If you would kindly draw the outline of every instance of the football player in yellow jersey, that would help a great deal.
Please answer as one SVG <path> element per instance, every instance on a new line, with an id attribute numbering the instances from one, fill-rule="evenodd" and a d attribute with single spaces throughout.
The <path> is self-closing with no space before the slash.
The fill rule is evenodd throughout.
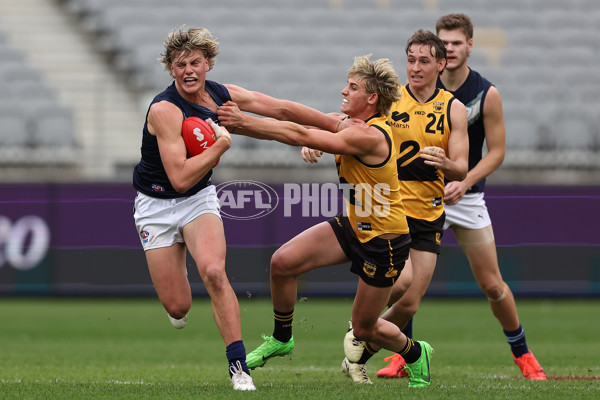
<path id="1" fill-rule="evenodd" d="M 444 221 L 444 178 L 461 181 L 466 176 L 468 160 L 467 113 L 465 106 L 450 93 L 436 88 L 437 78 L 446 65 L 446 51 L 443 43 L 432 31 L 418 30 L 408 41 L 406 46 L 408 83 L 400 89 L 402 98 L 393 104 L 389 118 L 397 153 L 397 171 L 401 186 L 402 201 L 405 207 L 412 240 L 409 259 L 400 279 L 395 283 L 389 303 L 390 307 L 381 317 L 392 322 L 403 329 L 414 314 L 431 281 L 441 247 Z M 378 372 L 377 377 L 395 377 L 408 375 L 403 357 L 397 354 L 390 357 L 390 365 Z M 360 362 L 365 363 L 380 347 L 372 343 L 367 345 Z M 347 338 L 353 333 L 346 334 L 345 343 L 360 344 Z M 346 352 L 361 351 L 349 349 L 345 346 Z M 404 332 L 411 337 L 412 332 Z"/>
<path id="2" fill-rule="evenodd" d="M 409 254 L 410 236 L 400 193 L 397 173 L 395 149 L 386 117 L 393 102 L 399 99 L 399 80 L 387 58 L 371 62 L 368 57 L 357 57 L 348 74 L 347 85 L 342 91 L 343 99 L 340 111 L 358 122 L 347 121 L 346 127 L 337 133 L 307 128 L 291 122 L 260 118 L 241 113 L 234 103 L 225 103 L 218 111 L 219 119 L 224 125 L 239 132 L 297 146 L 304 146 L 334 154 L 340 182 L 345 195 L 347 213 L 309 228 L 286 243 L 273 254 L 270 266 L 271 295 L 274 311 L 274 330 L 272 336 L 263 336 L 265 342 L 247 356 L 248 368 L 262 367 L 270 357 L 289 355 L 293 349 L 292 322 L 297 292 L 297 279 L 299 275 L 316 268 L 351 262 L 351 271 L 360 277 L 352 312 L 352 326 L 357 338 L 403 355 L 411 372 L 409 387 L 429 386 L 430 382 L 429 361 L 433 349 L 425 342 L 416 342 L 405 336 L 397 325 L 379 317 L 388 302 L 393 285 L 400 273 Z M 362 371 L 353 371 L 355 375 Z"/>

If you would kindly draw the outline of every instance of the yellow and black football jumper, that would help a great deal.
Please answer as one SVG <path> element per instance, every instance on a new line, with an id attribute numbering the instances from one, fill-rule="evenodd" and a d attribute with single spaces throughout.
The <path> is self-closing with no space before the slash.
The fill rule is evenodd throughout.
<path id="1" fill-rule="evenodd" d="M 402 95 L 401 99 L 393 104 L 389 118 L 397 154 L 397 169 L 401 193 L 412 235 L 412 247 L 421 250 L 434 252 L 439 254 L 445 216 L 443 204 L 444 184 L 444 174 L 433 166 L 426 165 L 419 155 L 422 148 L 430 146 L 438 146 L 448 153 L 448 142 L 451 130 L 450 107 L 455 97 L 449 92 L 438 88 L 431 98 L 423 104 L 417 101 L 406 85 L 400 88 Z"/>
<path id="2" fill-rule="evenodd" d="M 367 165 L 354 155 L 335 155 L 336 164 L 341 189 L 346 205 L 345 214 L 336 217 L 329 221 L 344 252 L 352 262 L 351 271 L 359 275 L 368 284 L 381 287 L 392 286 L 400 273 L 408 256 L 410 239 L 408 226 L 400 192 L 400 185 L 397 174 L 395 149 L 386 116 L 372 116 L 366 123 L 379 129 L 391 145 L 387 160 L 377 165 Z M 397 238 L 390 240 L 378 238 L 385 234 L 399 234 Z"/>

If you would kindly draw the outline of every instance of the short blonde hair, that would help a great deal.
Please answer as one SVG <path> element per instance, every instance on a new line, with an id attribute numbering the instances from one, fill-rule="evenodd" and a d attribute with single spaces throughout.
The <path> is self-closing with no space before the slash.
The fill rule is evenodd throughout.
<path id="1" fill-rule="evenodd" d="M 399 90 L 400 82 L 398 77 L 392 66 L 391 62 L 388 58 L 370 61 L 370 55 L 355 57 L 354 63 L 348 72 L 348 77 L 353 77 L 362 82 L 369 93 L 376 93 L 378 97 L 377 111 L 384 115 L 388 115 L 392 104 L 400 99 L 400 92 Z"/>
<path id="2" fill-rule="evenodd" d="M 201 50 L 203 54 L 209 61 L 209 69 L 212 69 L 216 61 L 215 58 L 219 53 L 219 44 L 208 29 L 204 28 L 191 28 L 185 31 L 183 25 L 169 33 L 167 38 L 164 42 L 164 49 L 158 61 L 162 63 L 166 70 L 170 72 L 171 66 L 174 61 L 186 53 L 197 50 Z"/>

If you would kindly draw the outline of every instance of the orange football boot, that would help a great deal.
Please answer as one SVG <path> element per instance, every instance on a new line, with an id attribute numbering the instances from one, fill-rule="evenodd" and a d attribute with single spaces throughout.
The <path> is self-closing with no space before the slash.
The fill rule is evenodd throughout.
<path id="1" fill-rule="evenodd" d="M 547 380 L 547 377 L 544 371 L 531 351 L 530 351 L 517 358 L 513 355 L 514 360 L 521 370 L 523 375 L 526 379 L 537 380 Z"/>
<path id="2" fill-rule="evenodd" d="M 376 376 L 380 378 L 397 378 L 406 377 L 409 375 L 405 369 L 406 363 L 402 356 L 396 353 L 391 356 L 384 358 L 384 361 L 390 363 L 385 368 L 381 369 L 377 372 Z"/>

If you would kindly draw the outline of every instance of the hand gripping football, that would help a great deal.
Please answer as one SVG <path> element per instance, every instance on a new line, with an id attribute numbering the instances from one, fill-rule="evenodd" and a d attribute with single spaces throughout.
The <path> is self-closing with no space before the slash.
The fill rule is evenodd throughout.
<path id="1" fill-rule="evenodd" d="M 207 122 L 197 117 L 189 117 L 182 122 L 182 134 L 188 154 L 191 157 L 200 154 L 215 143 L 217 138 L 214 131 Z M 215 165 L 218 165 L 219 159 Z"/>

